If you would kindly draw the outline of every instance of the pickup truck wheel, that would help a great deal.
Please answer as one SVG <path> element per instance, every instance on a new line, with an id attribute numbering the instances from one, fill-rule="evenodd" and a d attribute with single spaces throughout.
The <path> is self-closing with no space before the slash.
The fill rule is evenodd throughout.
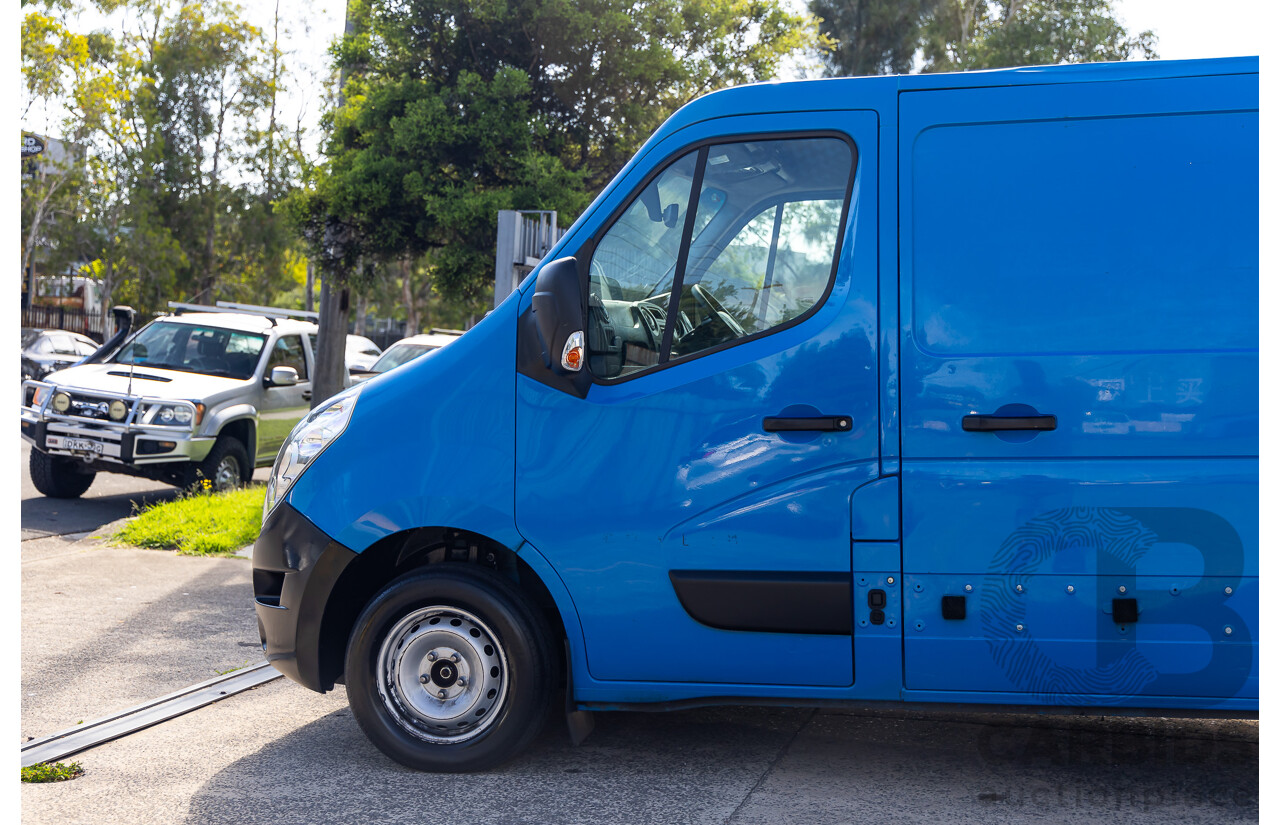
<path id="1" fill-rule="evenodd" d="M 77 465 L 83 466 L 83 462 L 50 455 L 37 449 L 32 449 L 29 462 L 30 475 L 35 488 L 46 497 L 61 498 L 77 498 L 87 491 L 92 484 L 96 473 L 80 469 Z"/>
<path id="2" fill-rule="evenodd" d="M 545 620 L 513 585 L 493 573 L 466 565 L 443 563 L 414 570 L 394 580 L 367 605 L 356 622 L 348 646 L 345 669 L 348 698 L 355 717 L 369 739 L 388 756 L 411 769 L 456 773 L 487 769 L 511 758 L 530 744 L 544 725 L 552 692 L 556 655 Z"/>
<path id="3" fill-rule="evenodd" d="M 249 464 L 247 451 L 237 438 L 229 436 L 220 436 L 204 460 L 195 466 L 188 480 L 187 487 L 202 486 L 204 481 L 208 480 L 211 492 L 220 492 L 237 488 L 247 481 L 251 471 L 247 471 Z"/>

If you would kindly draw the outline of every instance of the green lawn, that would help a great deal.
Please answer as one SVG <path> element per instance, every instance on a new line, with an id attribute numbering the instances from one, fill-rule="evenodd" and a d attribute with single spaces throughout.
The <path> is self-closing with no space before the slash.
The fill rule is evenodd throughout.
<path id="1" fill-rule="evenodd" d="M 182 555 L 231 555 L 255 541 L 260 530 L 265 486 L 259 485 L 216 494 L 194 494 L 143 508 L 136 517 L 111 537 L 120 542 L 145 547 L 176 549 Z"/>

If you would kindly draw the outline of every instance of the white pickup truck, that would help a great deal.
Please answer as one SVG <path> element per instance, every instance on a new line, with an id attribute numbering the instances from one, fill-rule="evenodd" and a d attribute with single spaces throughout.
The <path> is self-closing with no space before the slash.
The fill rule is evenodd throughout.
<path id="1" fill-rule="evenodd" d="M 89 489 L 97 472 L 114 472 L 144 477 L 183 487 L 200 484 L 223 490 L 247 482 L 256 466 L 269 466 L 292 427 L 310 409 L 316 324 L 296 317 L 314 314 L 230 304 L 207 307 L 171 304 L 176 313 L 150 322 L 130 338 L 118 335 L 85 363 L 51 374 L 43 381 L 25 381 L 20 424 L 23 438 L 32 443 L 30 474 L 35 487 L 45 496 L 74 499 Z"/>

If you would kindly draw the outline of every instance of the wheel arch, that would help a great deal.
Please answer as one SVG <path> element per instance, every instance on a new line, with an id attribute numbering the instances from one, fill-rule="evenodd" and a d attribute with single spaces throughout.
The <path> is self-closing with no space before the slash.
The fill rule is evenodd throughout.
<path id="1" fill-rule="evenodd" d="M 408 529 L 383 537 L 358 554 L 345 568 L 329 592 L 322 615 L 316 653 L 320 688 L 327 691 L 342 681 L 347 644 L 356 620 L 363 609 L 386 584 L 406 572 L 440 562 L 461 562 L 474 564 L 508 580 L 529 599 L 533 607 L 543 613 L 554 636 L 558 653 L 565 650 L 567 621 L 546 583 L 520 552 L 482 534 L 452 527 L 433 526 Z M 556 667 L 563 678 L 567 666 L 562 654 Z"/>
<path id="2" fill-rule="evenodd" d="M 236 438 L 245 448 L 248 454 L 248 460 L 249 464 L 248 471 L 251 474 L 256 466 L 257 451 L 256 432 L 256 422 L 252 416 L 243 416 L 222 423 L 217 432 L 218 437 L 226 435 Z"/>

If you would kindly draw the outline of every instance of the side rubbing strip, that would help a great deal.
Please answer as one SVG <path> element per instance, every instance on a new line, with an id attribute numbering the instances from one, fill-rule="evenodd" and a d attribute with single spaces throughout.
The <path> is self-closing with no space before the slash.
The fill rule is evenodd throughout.
<path id="1" fill-rule="evenodd" d="M 852 631 L 851 575 L 843 572 L 671 571 L 669 575 L 679 601 L 689 615 L 702 624 L 725 630 L 836 635 L 850 635 Z"/>

